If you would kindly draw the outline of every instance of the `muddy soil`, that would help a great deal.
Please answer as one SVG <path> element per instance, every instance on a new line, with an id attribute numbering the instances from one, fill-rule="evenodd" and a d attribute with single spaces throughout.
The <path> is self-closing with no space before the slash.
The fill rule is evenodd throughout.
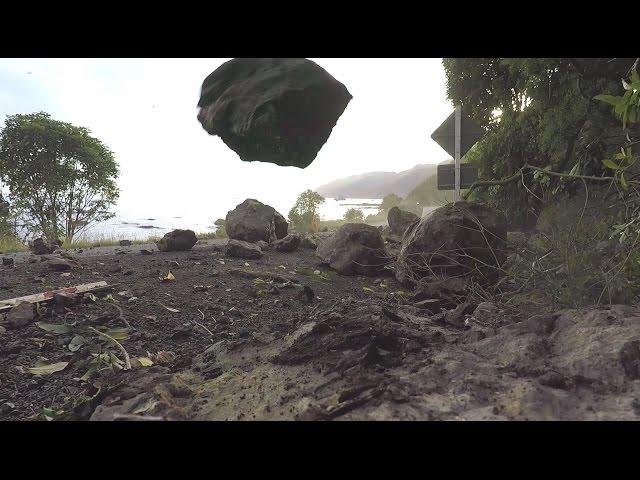
<path id="1" fill-rule="evenodd" d="M 16 256 L 15 266 L 0 267 L 0 300 L 105 279 L 114 289 L 67 304 L 42 308 L 33 324 L 0 332 L 0 419 L 155 420 L 379 420 L 638 419 L 640 414 L 640 308 L 631 306 L 613 306 L 534 316 L 485 308 L 451 322 L 451 315 L 417 308 L 410 294 L 390 276 L 372 278 L 335 276 L 319 265 L 311 250 L 301 249 L 291 253 L 268 251 L 259 261 L 225 257 L 221 241 L 200 241 L 192 251 L 160 253 L 142 255 L 140 246 L 69 253 L 77 264 L 68 275 L 47 270 L 46 262 L 29 254 Z M 91 370 L 99 354 L 124 362 L 124 354 L 113 342 L 86 334 L 88 327 L 115 335 L 132 362 L 129 371 L 105 364 Z M 39 364 L 67 364 L 63 369 L 42 377 L 28 371 Z M 71 326 L 48 332 L 34 323 Z M 74 341 L 80 328 L 85 342 Z M 176 280 L 165 280 L 170 270 Z"/>

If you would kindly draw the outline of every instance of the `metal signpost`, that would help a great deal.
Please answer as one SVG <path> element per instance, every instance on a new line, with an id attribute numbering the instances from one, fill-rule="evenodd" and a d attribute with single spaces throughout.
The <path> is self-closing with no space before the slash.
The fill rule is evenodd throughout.
<path id="1" fill-rule="evenodd" d="M 451 184 L 446 178 L 452 166 L 454 171 L 454 180 L 453 184 L 454 194 L 454 201 L 460 201 L 460 188 L 467 188 L 477 180 L 477 168 L 467 164 L 461 168 L 461 159 L 484 134 L 484 130 L 468 118 L 463 116 L 462 107 L 458 105 L 455 110 L 433 133 L 431 137 L 437 143 L 454 158 L 454 166 L 447 165 L 439 166 L 438 171 L 438 190 L 452 190 Z"/>

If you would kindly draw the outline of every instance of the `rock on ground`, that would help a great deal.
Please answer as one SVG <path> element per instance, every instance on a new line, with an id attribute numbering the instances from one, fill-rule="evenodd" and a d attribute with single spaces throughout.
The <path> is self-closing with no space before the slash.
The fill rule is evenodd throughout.
<path id="1" fill-rule="evenodd" d="M 300 247 L 308 249 L 312 249 L 314 250 L 316 249 L 318 245 L 317 244 L 312 238 L 308 237 L 303 237 L 305 238 L 302 238 L 300 243 Z"/>
<path id="2" fill-rule="evenodd" d="M 268 162 L 283 166 L 293 166 L 304 168 L 311 164 L 331 133 L 332 129 L 352 98 L 345 86 L 312 61 L 302 58 L 236 58 L 222 65 L 208 76 L 204 81 L 199 102 L 198 120 L 209 134 L 220 136 L 227 146 L 236 152 L 243 161 L 255 161 Z"/>
<path id="3" fill-rule="evenodd" d="M 13 307 L 6 316 L 5 322 L 5 326 L 10 329 L 20 328 L 32 323 L 35 318 L 34 306 L 30 303 L 26 302 L 21 302 Z"/>
<path id="4" fill-rule="evenodd" d="M 384 242 L 377 228 L 370 225 L 351 223 L 340 227 L 332 237 L 324 241 L 317 247 L 316 254 L 323 263 L 327 264 L 341 274 L 346 275 L 377 275 L 383 271 L 385 265 L 390 262 L 384 246 Z"/>
<path id="5" fill-rule="evenodd" d="M 452 277 L 460 276 L 471 277 L 482 283 L 490 283 L 501 273 L 498 269 L 506 260 L 506 239 L 507 229 L 505 217 L 487 205 L 467 202 L 457 202 L 440 207 L 429 216 L 422 219 L 404 234 L 396 265 L 396 277 L 402 284 L 411 284 L 422 278 L 435 276 Z"/>
<path id="6" fill-rule="evenodd" d="M 392 233 L 401 237 L 401 239 L 408 227 L 420 221 L 420 217 L 411 212 L 402 210 L 396 206 L 389 210 L 387 219 L 389 227 Z"/>
<path id="7" fill-rule="evenodd" d="M 31 242 L 30 241 L 29 247 L 32 252 L 37 255 L 44 255 L 53 253 L 54 251 L 62 245 L 62 241 L 47 242 L 42 238 L 37 238 Z"/>
<path id="8" fill-rule="evenodd" d="M 270 242 L 283 238 L 287 235 L 288 228 L 288 224 L 282 215 L 276 211 L 273 207 L 264 204 L 254 199 L 247 199 L 227 214 L 225 224 L 226 233 L 230 239 L 240 240 L 253 243 L 261 240 Z"/>
<path id="9" fill-rule="evenodd" d="M 53 271 L 60 272 L 65 272 L 71 270 L 74 266 L 72 262 L 66 259 L 56 257 L 46 258 L 46 265 L 48 269 Z"/>
<path id="10" fill-rule="evenodd" d="M 167 252 L 172 251 L 183 251 L 190 250 L 197 242 L 197 238 L 195 234 L 192 230 L 182 230 L 178 229 L 167 233 L 160 241 L 156 243 L 159 251 Z"/>
<path id="11" fill-rule="evenodd" d="M 299 236 L 294 234 L 290 234 L 285 237 L 273 243 L 275 250 L 281 252 L 291 252 L 296 250 L 300 244 L 301 240 Z"/>
<path id="12" fill-rule="evenodd" d="M 226 253 L 230 256 L 242 258 L 260 258 L 263 254 L 261 248 L 256 244 L 234 239 L 230 239 L 227 244 L 227 248 Z"/>

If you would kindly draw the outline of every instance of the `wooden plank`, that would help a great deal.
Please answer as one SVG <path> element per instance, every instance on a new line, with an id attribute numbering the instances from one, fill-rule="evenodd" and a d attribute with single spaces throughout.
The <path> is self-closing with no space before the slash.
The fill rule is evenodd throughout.
<path id="1" fill-rule="evenodd" d="M 56 293 L 74 293 L 76 294 L 85 293 L 102 290 L 110 287 L 105 280 L 99 282 L 90 283 L 39 293 L 0 301 L 0 312 L 11 309 L 16 304 L 21 302 L 36 303 L 45 302 L 51 300 Z"/>

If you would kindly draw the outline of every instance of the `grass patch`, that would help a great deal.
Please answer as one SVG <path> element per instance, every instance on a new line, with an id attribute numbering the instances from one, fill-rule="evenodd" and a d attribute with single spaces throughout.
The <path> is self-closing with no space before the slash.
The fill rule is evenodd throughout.
<path id="1" fill-rule="evenodd" d="M 0 237 L 0 252 L 5 253 L 12 253 L 23 252 L 29 249 L 17 239 L 11 236 L 6 237 Z"/>

